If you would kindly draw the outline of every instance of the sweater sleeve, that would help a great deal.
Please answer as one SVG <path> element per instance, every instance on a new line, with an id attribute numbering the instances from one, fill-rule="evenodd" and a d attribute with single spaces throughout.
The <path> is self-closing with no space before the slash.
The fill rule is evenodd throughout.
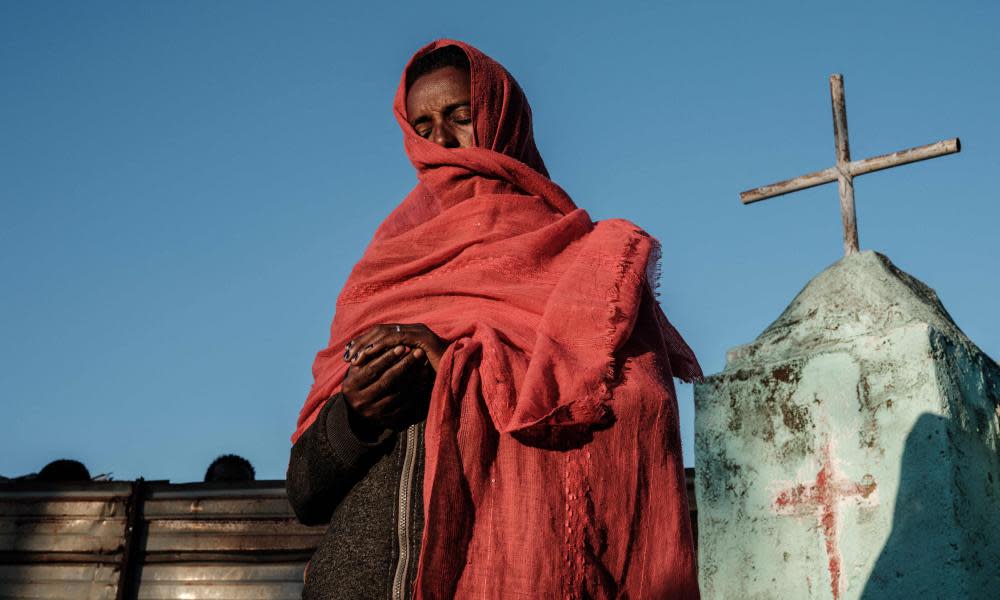
<path id="1" fill-rule="evenodd" d="M 367 472 L 380 454 L 377 450 L 394 434 L 387 429 L 370 441 L 359 437 L 351 428 L 347 407 L 342 395 L 337 394 L 328 401 L 313 424 L 301 435 L 292 448 L 286 478 L 286 490 L 289 501 L 299 521 L 306 525 L 318 525 L 329 521 L 335 508 L 350 490 Z"/>

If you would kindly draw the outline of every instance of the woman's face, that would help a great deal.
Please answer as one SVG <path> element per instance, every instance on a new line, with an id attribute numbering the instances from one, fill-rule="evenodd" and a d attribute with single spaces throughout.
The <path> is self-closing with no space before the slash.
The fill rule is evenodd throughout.
<path id="1" fill-rule="evenodd" d="M 461 69 L 449 66 L 437 69 L 420 77 L 413 82 L 408 92 L 406 101 L 407 119 L 417 134 L 435 143 L 448 148 L 473 147 L 473 132 L 469 73 Z"/>

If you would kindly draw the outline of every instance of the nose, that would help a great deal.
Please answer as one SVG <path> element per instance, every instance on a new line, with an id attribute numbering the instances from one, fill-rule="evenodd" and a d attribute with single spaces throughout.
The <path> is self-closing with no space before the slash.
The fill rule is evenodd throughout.
<path id="1" fill-rule="evenodd" d="M 452 129 L 445 120 L 436 124 L 430 138 L 434 143 L 447 148 L 456 148 L 460 146 L 460 142 Z"/>

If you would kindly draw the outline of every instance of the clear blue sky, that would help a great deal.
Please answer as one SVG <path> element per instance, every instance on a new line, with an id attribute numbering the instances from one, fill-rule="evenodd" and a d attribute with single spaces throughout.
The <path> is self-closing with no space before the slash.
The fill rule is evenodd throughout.
<path id="1" fill-rule="evenodd" d="M 827 76 L 845 73 L 852 152 L 858 158 L 960 136 L 963 153 L 862 177 L 856 183 L 861 246 L 886 252 L 897 264 L 934 287 L 960 326 L 989 354 L 1000 357 L 1000 324 L 996 318 L 1000 153 L 1000 4 L 993 2 L 810 3 L 536 2 L 489 3 L 5 2 L 0 10 L 0 475 L 31 473 L 56 457 L 79 457 L 95 474 L 197 481 L 216 454 L 234 451 L 251 459 L 262 478 L 283 478 L 294 420 L 309 386 L 312 355 L 325 344 L 336 295 L 375 227 L 415 183 L 389 106 L 402 66 L 414 50 L 434 37 L 461 37 L 498 59 L 519 79 L 534 107 L 538 144 L 555 180 L 596 218 L 626 217 L 642 225 L 664 242 L 662 300 L 667 313 L 695 349 L 708 373 L 722 370 L 726 348 L 751 340 L 778 315 L 807 280 L 840 257 L 841 247 L 836 186 L 829 185 L 744 208 L 737 200 L 741 190 L 832 165 L 834 158 Z M 686 463 L 692 464 L 692 389 L 680 387 Z"/>

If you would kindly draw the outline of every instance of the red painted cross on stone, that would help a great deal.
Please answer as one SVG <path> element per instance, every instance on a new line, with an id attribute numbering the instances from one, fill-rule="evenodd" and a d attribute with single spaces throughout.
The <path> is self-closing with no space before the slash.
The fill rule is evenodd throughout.
<path id="1" fill-rule="evenodd" d="M 841 556 L 838 545 L 838 503 L 851 498 L 857 501 L 871 501 L 877 486 L 872 475 L 866 474 L 860 483 L 851 482 L 840 472 L 832 458 L 832 443 L 827 439 L 823 445 L 821 453 L 821 467 L 813 482 L 801 483 L 780 491 L 774 501 L 774 509 L 778 514 L 798 516 L 814 516 L 818 519 L 824 537 L 831 583 L 832 598 L 839 599 L 841 592 Z"/>

